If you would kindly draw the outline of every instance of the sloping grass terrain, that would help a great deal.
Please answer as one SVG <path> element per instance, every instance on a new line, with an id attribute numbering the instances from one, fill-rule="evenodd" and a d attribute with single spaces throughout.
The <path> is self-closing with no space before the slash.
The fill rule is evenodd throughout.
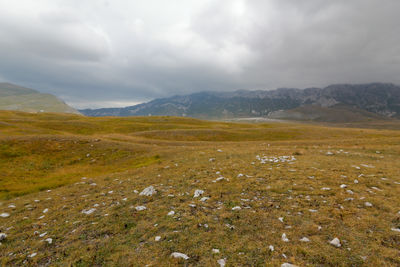
<path id="1" fill-rule="evenodd" d="M 79 112 L 54 96 L 55 95 L 41 93 L 35 90 L 7 83 L 0 83 L 0 110 L 12 110 L 30 112 L 51 112 L 70 113 L 79 114 Z"/>
<path id="2" fill-rule="evenodd" d="M 6 235 L 0 247 L 1 266 L 224 266 L 281 266 L 284 262 L 300 266 L 400 266 L 400 132 L 393 130 L 334 128 L 296 124 L 247 124 L 212 122 L 183 118 L 161 117 L 113 118 L 88 118 L 70 115 L 0 112 L 0 195 L 2 199 L 0 207 L 0 232 Z M 155 190 L 147 196 L 139 193 L 152 185 Z M 170 257 L 175 252 L 183 253 L 182 258 Z M 329 243 L 338 238 L 337 247 Z"/>

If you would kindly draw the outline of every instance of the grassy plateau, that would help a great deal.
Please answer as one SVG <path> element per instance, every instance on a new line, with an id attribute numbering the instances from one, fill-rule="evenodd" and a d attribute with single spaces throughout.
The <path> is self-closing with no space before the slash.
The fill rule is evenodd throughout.
<path id="1" fill-rule="evenodd" d="M 187 118 L 161 117 L 90 118 L 78 115 L 42 114 L 0 111 L 0 266 L 280 266 L 285 263 L 301 266 L 400 266 L 400 131 L 370 126 L 366 128 L 345 128 L 291 123 L 234 123 L 205 121 Z M 151 186 L 155 190 L 147 196 L 139 193 Z"/>

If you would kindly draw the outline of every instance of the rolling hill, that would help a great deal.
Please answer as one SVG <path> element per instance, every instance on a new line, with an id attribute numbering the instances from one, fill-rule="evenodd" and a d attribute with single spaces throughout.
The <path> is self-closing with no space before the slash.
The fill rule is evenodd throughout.
<path id="1" fill-rule="evenodd" d="M 35 90 L 18 86 L 8 83 L 0 83 L 0 110 L 10 110 L 30 112 L 45 112 L 68 113 L 72 113 L 79 114 L 79 112 L 62 101 L 53 95 L 41 93 Z"/>
<path id="2" fill-rule="evenodd" d="M 156 99 L 150 102 L 123 108 L 110 108 L 81 110 L 82 113 L 88 116 L 142 116 L 155 115 L 186 116 L 198 118 L 217 119 L 248 117 L 275 117 L 282 113 L 275 112 L 296 109 L 296 117 L 293 112 L 284 113 L 283 119 L 298 119 L 298 114 L 302 114 L 303 110 L 298 108 L 313 106 L 315 112 L 324 109 L 324 115 L 313 114 L 318 118 L 334 121 L 339 119 L 342 110 L 346 110 L 348 121 L 354 121 L 370 119 L 395 118 L 400 118 L 400 86 L 386 83 L 373 83 L 353 85 L 345 84 L 333 85 L 323 88 L 315 88 L 299 89 L 283 88 L 270 91 L 253 91 L 241 90 L 233 92 L 203 92 L 182 96 L 175 96 L 168 98 Z M 299 117 L 314 120 L 305 114 Z"/>

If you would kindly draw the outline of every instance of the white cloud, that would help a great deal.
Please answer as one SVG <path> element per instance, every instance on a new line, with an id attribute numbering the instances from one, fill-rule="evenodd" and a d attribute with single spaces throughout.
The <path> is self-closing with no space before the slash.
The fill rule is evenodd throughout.
<path id="1" fill-rule="evenodd" d="M 76 105 L 90 106 L 137 102 L 148 99 L 204 90 L 267 89 L 286 86 L 291 87 L 323 86 L 331 83 L 344 82 L 364 82 L 381 81 L 399 83 L 400 51 L 398 44 L 400 40 L 399 15 L 400 1 L 394 0 L 377 1 L 371 0 L 335 1 L 311 0 L 307 1 L 289 0 L 285 1 L 277 0 L 173 0 L 169 1 L 153 0 L 144 1 L 106 0 L 80 1 L 76 0 L 0 0 L 0 78 L 22 85 L 63 96 L 68 100 L 72 99 Z"/>

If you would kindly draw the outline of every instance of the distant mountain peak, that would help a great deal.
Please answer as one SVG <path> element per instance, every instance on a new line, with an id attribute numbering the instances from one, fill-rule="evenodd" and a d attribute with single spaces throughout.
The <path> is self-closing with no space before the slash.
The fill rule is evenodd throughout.
<path id="1" fill-rule="evenodd" d="M 329 114 L 336 116 L 344 112 L 347 118 L 359 118 L 376 114 L 375 118 L 381 116 L 395 118 L 400 118 L 400 87 L 390 83 L 370 83 L 368 84 L 336 84 L 321 88 L 310 87 L 305 89 L 289 88 L 279 88 L 275 90 L 238 90 L 231 92 L 213 92 L 209 91 L 199 92 L 187 95 L 180 95 L 157 99 L 137 105 L 123 108 L 115 108 L 93 109 L 80 110 L 84 114 L 90 116 L 146 116 L 150 115 L 186 116 L 209 119 L 222 119 L 252 117 L 267 117 L 281 115 L 287 120 L 290 114 L 296 114 L 295 120 L 300 117 L 299 113 L 304 112 L 308 114 L 305 118 L 320 118 L 317 113 L 310 116 L 310 112 L 323 112 L 326 119 Z M 297 111 L 283 115 L 282 111 L 289 111 L 295 109 Z M 353 112 L 358 116 L 349 116 Z M 322 108 L 308 108 L 313 106 Z M 327 107 L 330 110 L 322 110 Z M 358 112 L 362 109 L 366 112 Z M 304 109 L 301 107 L 309 107 Z"/>

